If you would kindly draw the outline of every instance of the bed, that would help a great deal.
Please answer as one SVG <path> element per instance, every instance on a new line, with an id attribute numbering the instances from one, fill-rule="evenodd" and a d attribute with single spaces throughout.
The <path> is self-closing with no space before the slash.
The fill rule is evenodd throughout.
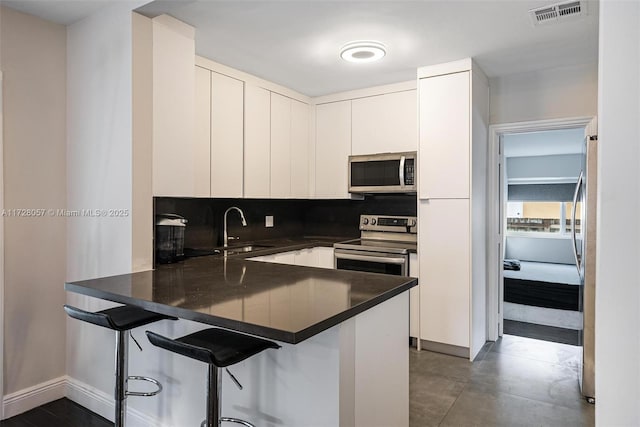
<path id="1" fill-rule="evenodd" d="M 580 279 L 575 265 L 520 261 L 520 271 L 504 270 L 504 301 L 524 305 L 555 309 L 579 311 Z"/>

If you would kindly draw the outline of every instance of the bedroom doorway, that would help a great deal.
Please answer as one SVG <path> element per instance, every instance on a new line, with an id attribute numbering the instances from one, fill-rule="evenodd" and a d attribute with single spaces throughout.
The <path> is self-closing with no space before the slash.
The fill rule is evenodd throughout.
<path id="1" fill-rule="evenodd" d="M 502 229 L 504 237 L 503 292 L 503 333 L 518 336 L 578 346 L 583 323 L 580 301 L 580 291 L 581 281 L 574 257 L 573 227 L 580 231 L 580 207 L 576 208 L 577 216 L 573 218 L 573 201 L 576 187 L 582 168 L 584 127 L 562 129 L 519 132 L 502 135 L 503 173 L 502 215 L 504 219 Z"/>
<path id="2" fill-rule="evenodd" d="M 493 125 L 489 127 L 489 148 L 490 152 L 488 169 L 489 181 L 488 199 L 490 208 L 488 230 L 488 263 L 487 267 L 488 275 L 487 313 L 488 329 L 487 333 L 489 341 L 495 341 L 504 334 L 505 295 L 503 285 L 504 275 L 503 267 L 507 246 L 507 235 L 508 185 L 507 162 L 505 158 L 505 136 L 509 140 L 510 136 L 521 134 L 531 134 L 555 131 L 567 131 L 578 129 L 584 134 L 592 121 L 592 117 L 572 118 L 536 121 Z M 534 177 L 527 181 L 524 173 L 527 167 L 526 163 L 516 166 L 516 170 L 521 170 L 520 183 L 517 176 L 513 176 L 512 184 L 531 185 L 536 185 Z M 567 202 L 558 202 L 559 213 L 554 224 L 559 233 L 562 220 L 562 213 L 561 209 L 565 209 L 565 221 L 566 215 Z M 512 204 L 511 209 L 524 211 L 524 205 Z M 547 190 L 538 186 L 539 198 L 543 196 Z M 572 183 L 567 178 L 564 183 L 575 187 L 575 176 Z M 547 180 L 547 184 L 562 184 L 558 178 L 555 183 L 551 180 Z M 534 187 L 517 189 L 534 191 Z M 538 185 L 545 185 L 539 180 Z M 521 142 L 525 145 L 533 145 Z M 526 154 L 523 150 L 520 154 Z M 528 157 L 523 155 L 518 157 Z"/>

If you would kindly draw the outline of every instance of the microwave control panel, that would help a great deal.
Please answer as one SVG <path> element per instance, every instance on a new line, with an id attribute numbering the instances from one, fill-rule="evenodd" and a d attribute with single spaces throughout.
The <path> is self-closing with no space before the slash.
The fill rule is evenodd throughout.
<path id="1" fill-rule="evenodd" d="M 405 185 L 414 185 L 415 173 L 415 159 L 407 159 L 405 163 Z"/>

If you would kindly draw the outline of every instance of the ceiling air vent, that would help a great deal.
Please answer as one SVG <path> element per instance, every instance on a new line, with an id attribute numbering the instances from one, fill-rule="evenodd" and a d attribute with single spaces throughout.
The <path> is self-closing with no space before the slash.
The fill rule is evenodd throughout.
<path id="1" fill-rule="evenodd" d="M 586 1 L 570 1 L 534 9 L 530 10 L 529 13 L 534 26 L 567 20 L 570 18 L 575 18 L 587 15 L 587 6 Z"/>

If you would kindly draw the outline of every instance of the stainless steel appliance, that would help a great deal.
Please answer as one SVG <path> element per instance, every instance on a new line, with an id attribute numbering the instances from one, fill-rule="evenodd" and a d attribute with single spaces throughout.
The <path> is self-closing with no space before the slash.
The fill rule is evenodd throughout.
<path id="1" fill-rule="evenodd" d="M 403 276 L 409 276 L 409 253 L 417 251 L 417 218 L 404 216 L 370 215 L 361 215 L 360 222 L 361 238 L 334 244 L 334 267 L 338 269 L 370 272 Z"/>
<path id="2" fill-rule="evenodd" d="M 164 213 L 156 215 L 155 242 L 155 262 L 161 264 L 171 263 L 180 261 L 184 259 L 184 237 L 187 220 L 181 215 Z"/>
<path id="3" fill-rule="evenodd" d="M 595 308 L 596 244 L 596 208 L 597 166 L 597 136 L 587 136 L 583 145 L 582 168 L 576 187 L 573 200 L 571 217 L 572 225 L 572 236 L 575 260 L 581 282 L 580 291 L 580 309 L 583 313 L 583 328 L 581 336 L 583 349 L 580 376 L 581 392 L 591 404 L 595 402 Z M 580 224 L 577 215 L 580 211 Z"/>
<path id="4" fill-rule="evenodd" d="M 399 153 L 387 153 L 368 155 L 349 156 L 348 166 L 349 180 L 349 192 L 354 193 L 416 193 L 417 188 L 416 171 L 416 164 L 417 152 L 401 152 Z"/>

